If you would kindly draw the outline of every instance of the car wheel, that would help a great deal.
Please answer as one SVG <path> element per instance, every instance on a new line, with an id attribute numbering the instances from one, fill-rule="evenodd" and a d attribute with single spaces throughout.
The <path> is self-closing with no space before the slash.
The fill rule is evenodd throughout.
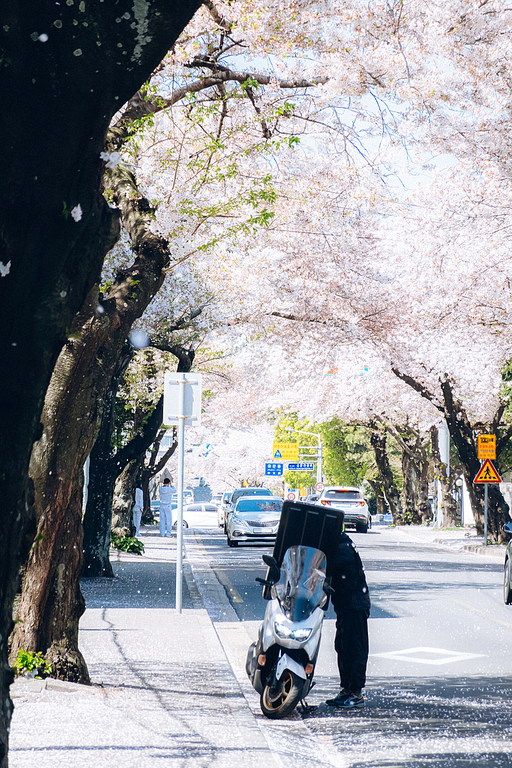
<path id="1" fill-rule="evenodd" d="M 505 604 L 509 605 L 512 604 L 512 586 L 511 582 L 512 580 L 511 567 L 512 563 L 509 557 L 505 560 L 504 571 L 503 596 Z"/>
<path id="2" fill-rule="evenodd" d="M 368 524 L 356 524 L 356 531 L 362 533 L 367 533 L 368 529 Z"/>
<path id="3" fill-rule="evenodd" d="M 238 545 L 238 541 L 235 541 L 230 538 L 228 534 L 227 539 L 227 543 L 229 547 L 237 547 Z"/>

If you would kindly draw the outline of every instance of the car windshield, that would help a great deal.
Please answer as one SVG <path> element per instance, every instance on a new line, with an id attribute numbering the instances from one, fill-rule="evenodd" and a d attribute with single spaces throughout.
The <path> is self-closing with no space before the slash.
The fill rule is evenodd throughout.
<path id="1" fill-rule="evenodd" d="M 266 498 L 258 499 L 251 499 L 243 498 L 238 502 L 237 509 L 238 512 L 260 512 L 273 511 L 280 512 L 282 508 L 282 501 L 279 499 L 270 499 Z"/>
<path id="2" fill-rule="evenodd" d="M 347 500 L 358 500 L 362 498 L 362 496 L 360 492 L 356 490 L 331 489 L 326 491 L 324 497 L 328 499 Z"/>

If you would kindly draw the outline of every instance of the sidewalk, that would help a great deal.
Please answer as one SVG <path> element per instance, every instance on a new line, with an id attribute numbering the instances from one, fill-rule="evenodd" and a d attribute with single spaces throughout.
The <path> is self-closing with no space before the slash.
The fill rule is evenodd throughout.
<path id="1" fill-rule="evenodd" d="M 80 649 L 86 658 L 93 686 L 85 686 L 48 679 L 44 681 L 18 679 L 10 689 L 15 706 L 11 732 L 9 768 L 57 768 L 77 764 L 84 768 L 154 768 L 156 760 L 166 758 L 182 768 L 249 766 L 257 768 L 276 768 L 277 763 L 241 690 L 195 583 L 201 578 L 205 599 L 217 605 L 229 606 L 224 590 L 211 573 L 197 571 L 194 581 L 189 561 L 184 562 L 183 613 L 175 611 L 175 571 L 176 539 L 160 538 L 155 528 L 145 528 L 142 537 L 147 551 L 142 557 L 118 552 L 112 556 L 116 579 L 90 579 L 82 582 L 88 608 L 81 620 Z M 185 548 L 194 547 L 195 539 L 190 532 L 185 538 Z M 245 652 L 250 639 L 243 641 Z"/>
<path id="2" fill-rule="evenodd" d="M 489 544 L 485 547 L 484 542 L 484 537 L 476 535 L 475 528 L 467 527 L 454 530 L 448 530 L 426 526 L 412 525 L 410 526 L 397 526 L 396 530 L 418 541 L 442 547 L 446 549 L 472 552 L 476 554 L 500 558 L 504 561 L 506 545 Z"/>

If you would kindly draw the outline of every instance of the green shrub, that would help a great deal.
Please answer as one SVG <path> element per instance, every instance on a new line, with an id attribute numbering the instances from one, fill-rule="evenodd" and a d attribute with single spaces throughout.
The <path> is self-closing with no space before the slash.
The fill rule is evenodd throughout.
<path id="1" fill-rule="evenodd" d="M 26 673 L 35 673 L 34 676 L 38 679 L 48 677 L 51 673 L 52 669 L 51 665 L 44 659 L 41 652 L 32 653 L 22 649 L 18 651 L 16 660 L 13 665 L 16 676 L 28 675 Z"/>
<path id="2" fill-rule="evenodd" d="M 136 538 L 127 536 L 123 537 L 118 537 L 113 534 L 111 536 L 111 546 L 116 549 L 127 552 L 138 554 L 142 554 L 144 551 L 144 546 L 143 542 Z"/>

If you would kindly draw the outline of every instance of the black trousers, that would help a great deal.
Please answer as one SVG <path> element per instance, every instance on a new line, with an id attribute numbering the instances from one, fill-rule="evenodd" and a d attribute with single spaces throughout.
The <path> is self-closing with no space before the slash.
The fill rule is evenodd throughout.
<path id="1" fill-rule="evenodd" d="M 364 687 L 366 682 L 366 672 L 369 649 L 368 628 L 367 623 L 369 611 L 357 611 L 335 607 L 337 617 L 336 624 L 335 649 L 337 654 L 337 658 L 341 687 L 350 692 L 358 691 Z"/>

